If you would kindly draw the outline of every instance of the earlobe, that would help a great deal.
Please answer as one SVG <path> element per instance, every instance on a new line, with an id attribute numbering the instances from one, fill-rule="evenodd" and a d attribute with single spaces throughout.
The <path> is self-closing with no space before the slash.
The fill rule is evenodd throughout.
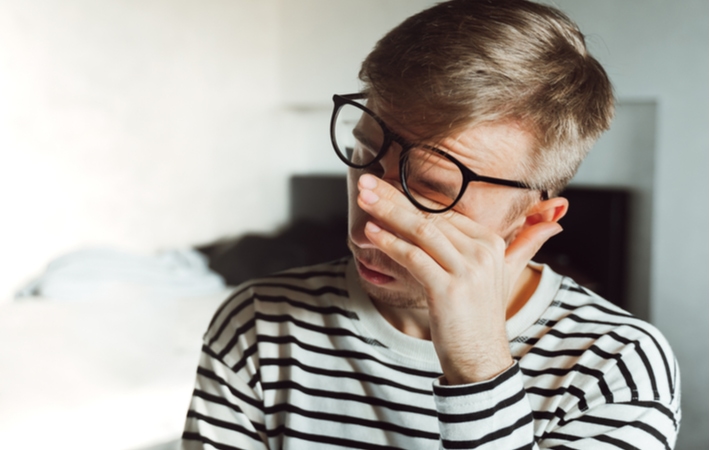
<path id="1" fill-rule="evenodd" d="M 537 203 L 533 205 L 526 215 L 525 225 L 528 226 L 543 222 L 557 222 L 564 217 L 567 212 L 569 207 L 569 203 L 567 199 L 562 197 L 555 197 Z"/>

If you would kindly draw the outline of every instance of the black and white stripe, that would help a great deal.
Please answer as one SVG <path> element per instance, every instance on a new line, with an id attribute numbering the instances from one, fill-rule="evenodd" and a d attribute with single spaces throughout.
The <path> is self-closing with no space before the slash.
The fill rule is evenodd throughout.
<path id="1" fill-rule="evenodd" d="M 515 365 L 492 380 L 467 386 L 442 386 L 438 361 L 399 351 L 398 344 L 368 331 L 373 326 L 356 303 L 363 300 L 347 280 L 347 260 L 283 273 L 242 285 L 217 311 L 204 338 L 204 344 L 182 443 L 184 449 L 213 448 L 219 449 L 344 448 L 374 449 L 465 448 L 491 449 L 560 448 L 615 448 L 672 449 L 679 424 L 679 384 L 676 363 L 667 343 L 657 330 L 564 278 L 551 294 L 541 316 L 532 319 L 524 332 L 510 338 Z"/>

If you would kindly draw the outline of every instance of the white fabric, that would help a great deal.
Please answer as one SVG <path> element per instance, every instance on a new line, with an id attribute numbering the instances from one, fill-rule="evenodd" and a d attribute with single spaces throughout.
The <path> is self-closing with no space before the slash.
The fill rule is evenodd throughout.
<path id="1" fill-rule="evenodd" d="M 176 249 L 164 251 L 155 255 L 138 255 L 112 249 L 97 248 L 76 251 L 57 258 L 50 263 L 43 274 L 16 293 L 16 298 L 39 296 L 65 301 L 88 300 L 96 301 L 125 298 L 152 300 L 207 295 L 222 291 L 226 287 L 223 278 L 209 269 L 207 257 L 193 249 Z"/>
<path id="2" fill-rule="evenodd" d="M 40 298 L 0 305 L 0 449 L 104 450 L 136 450 L 179 438 L 184 422 L 184 412 L 189 402 L 194 380 L 194 367 L 199 357 L 201 337 L 215 308 L 230 294 L 228 289 L 212 295 L 179 299 L 145 301 L 128 298 L 100 302 L 88 301 L 55 302 Z"/>

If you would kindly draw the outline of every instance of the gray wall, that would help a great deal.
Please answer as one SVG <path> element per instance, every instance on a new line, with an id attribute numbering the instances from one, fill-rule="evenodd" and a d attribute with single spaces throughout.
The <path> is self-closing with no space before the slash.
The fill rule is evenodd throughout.
<path id="1" fill-rule="evenodd" d="M 683 450 L 708 449 L 708 2 L 704 0 L 663 1 L 659 0 L 596 1 L 566 0 L 554 2 L 572 17 L 589 36 L 593 51 L 611 75 L 619 99 L 650 100 L 657 104 L 655 163 L 652 210 L 650 262 L 651 267 L 650 300 L 650 319 L 670 341 L 680 363 L 683 387 L 683 422 L 677 448 Z"/>
<path id="2" fill-rule="evenodd" d="M 635 315 L 646 320 L 650 320 L 651 258 L 654 188 L 655 158 L 658 107 L 656 103 L 651 101 L 618 101 L 615 116 L 611 129 L 601 137 L 581 166 L 571 184 L 575 185 L 622 188 L 630 192 L 631 199 L 629 207 L 628 259 L 626 268 L 628 277 L 624 302 L 624 306 Z M 571 203 L 570 208 L 584 208 L 585 205 Z"/>

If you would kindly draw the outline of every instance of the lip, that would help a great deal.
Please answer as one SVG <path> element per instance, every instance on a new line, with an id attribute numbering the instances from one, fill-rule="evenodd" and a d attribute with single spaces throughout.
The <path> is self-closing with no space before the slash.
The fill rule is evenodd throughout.
<path id="1" fill-rule="evenodd" d="M 358 272 L 363 279 L 368 282 L 372 284 L 380 286 L 388 284 L 394 282 L 395 278 L 380 271 L 370 266 L 363 262 L 358 258 L 356 258 L 356 264 Z"/>

